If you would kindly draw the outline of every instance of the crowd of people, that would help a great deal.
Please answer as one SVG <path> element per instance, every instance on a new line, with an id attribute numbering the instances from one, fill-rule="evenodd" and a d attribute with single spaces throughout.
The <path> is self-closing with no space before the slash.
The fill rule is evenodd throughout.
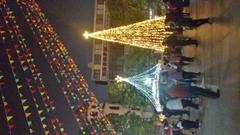
<path id="1" fill-rule="evenodd" d="M 183 36 L 183 30 L 194 29 L 204 24 L 212 24 L 211 18 L 207 18 L 194 20 L 190 17 L 188 13 L 184 13 L 183 10 L 185 7 L 189 6 L 190 2 L 189 0 L 164 0 L 165 5 L 167 10 L 165 23 L 168 27 L 167 30 L 173 32 L 173 34 L 165 38 L 162 44 L 168 47 L 164 52 L 162 62 L 161 60 L 162 69 L 160 75 L 161 75 L 160 84 L 161 84 L 160 91 L 161 103 L 163 106 L 163 110 L 162 114 L 168 118 L 164 120 L 164 126 L 166 131 L 171 129 L 171 135 L 185 135 L 184 131 L 186 130 L 190 131 L 190 134 L 194 134 L 195 129 L 200 128 L 200 123 L 198 118 L 190 118 L 191 114 L 190 107 L 192 111 L 193 110 L 197 111 L 201 108 L 199 105 L 200 97 L 211 98 L 215 99 L 220 97 L 220 90 L 218 89 L 213 90 L 197 84 L 200 80 L 201 74 L 200 72 L 190 72 L 184 71 L 182 67 L 190 64 L 196 60 L 192 57 L 187 57 L 182 55 L 181 52 L 182 47 L 191 45 L 198 46 L 198 41 L 189 37 Z"/>

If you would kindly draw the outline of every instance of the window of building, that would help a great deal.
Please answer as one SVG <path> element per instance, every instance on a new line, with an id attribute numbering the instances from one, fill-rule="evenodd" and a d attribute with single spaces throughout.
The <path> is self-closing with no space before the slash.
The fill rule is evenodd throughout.
<path id="1" fill-rule="evenodd" d="M 103 71 L 102 74 L 102 76 L 106 76 L 107 75 L 106 71 Z"/>
<path id="2" fill-rule="evenodd" d="M 99 54 L 94 54 L 94 64 L 99 64 L 97 65 L 101 64 L 101 55 Z"/>
<path id="3" fill-rule="evenodd" d="M 107 56 L 107 53 L 105 52 L 103 52 L 103 56 Z"/>
<path id="4" fill-rule="evenodd" d="M 104 70 L 102 71 L 107 71 L 107 68 L 105 67 L 101 68 Z"/>
<path id="5" fill-rule="evenodd" d="M 100 70 L 96 69 L 95 69 L 93 74 L 93 78 L 96 80 L 100 80 Z"/>
<path id="6" fill-rule="evenodd" d="M 96 38 L 95 43 L 95 44 L 100 45 L 102 45 L 102 41 L 101 40 L 97 40 Z"/>
<path id="7" fill-rule="evenodd" d="M 104 52 L 107 52 L 107 47 L 104 47 Z"/>
<path id="8" fill-rule="evenodd" d="M 101 54 L 102 52 L 102 45 L 100 44 L 95 44 L 94 46 L 94 50 L 96 54 Z M 96 43 L 96 42 L 95 41 L 95 43 Z"/>
<path id="9" fill-rule="evenodd" d="M 103 57 L 103 61 L 107 61 L 107 57 L 105 57 L 107 56 Z"/>
<path id="10" fill-rule="evenodd" d="M 121 108 L 118 106 L 111 106 L 108 108 L 115 110 L 119 110 Z"/>
<path id="11" fill-rule="evenodd" d="M 97 14 L 96 19 L 96 24 L 103 24 L 103 14 Z"/>
<path id="12" fill-rule="evenodd" d="M 104 0 L 97 0 L 97 4 L 104 4 Z"/>

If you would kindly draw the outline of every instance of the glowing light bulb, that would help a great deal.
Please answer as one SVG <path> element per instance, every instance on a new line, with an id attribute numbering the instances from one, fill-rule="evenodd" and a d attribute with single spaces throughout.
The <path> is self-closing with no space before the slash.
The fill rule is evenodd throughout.
<path id="1" fill-rule="evenodd" d="M 123 78 L 121 76 L 117 75 L 115 79 L 117 83 L 124 81 L 123 80 Z"/>
<path id="2" fill-rule="evenodd" d="M 86 39 L 90 38 L 89 37 L 89 35 L 88 31 L 85 31 L 83 34 L 83 35 L 85 38 Z"/>

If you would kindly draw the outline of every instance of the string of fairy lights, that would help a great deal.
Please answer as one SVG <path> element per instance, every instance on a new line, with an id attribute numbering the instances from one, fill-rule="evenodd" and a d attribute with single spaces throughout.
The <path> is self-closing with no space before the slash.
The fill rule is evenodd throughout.
<path id="1" fill-rule="evenodd" d="M 72 110 L 81 130 L 83 134 L 87 134 L 86 129 L 90 133 L 94 133 L 105 132 L 109 126 L 109 122 L 105 118 L 100 120 L 98 117 L 93 121 L 89 122 L 86 118 L 86 113 L 92 98 L 95 99 L 95 97 L 90 95 L 86 81 L 80 73 L 74 61 L 70 58 L 66 49 L 62 43 L 58 40 L 58 36 L 53 30 L 53 29 L 46 19 L 44 15 L 35 1 L 24 1 L 18 2 L 20 8 L 25 9 L 24 14 L 39 43 L 40 47 L 42 48 L 43 52 L 49 63 L 61 87 Z M 100 117 L 106 117 L 101 114 Z M 83 127 L 83 121 L 85 126 Z"/>
<path id="2" fill-rule="evenodd" d="M 26 120 L 29 127 L 29 134 L 38 134 L 39 127 L 35 128 L 31 126 L 38 123 L 37 122 L 33 115 L 38 115 L 40 122 L 42 126 L 42 133 L 46 134 L 55 133 L 60 133 L 53 127 L 58 127 L 61 129 L 63 129 L 61 122 L 57 122 L 53 123 L 52 120 L 56 120 L 58 118 L 52 118 L 51 120 L 46 117 L 47 113 L 54 110 L 53 101 L 50 100 L 48 95 L 44 88 L 44 85 L 40 76 L 42 74 L 38 72 L 36 67 L 33 62 L 34 60 L 30 51 L 31 49 L 25 44 L 25 40 L 21 34 L 21 30 L 17 24 L 14 16 L 12 11 L 7 6 L 5 2 L 0 6 L 3 6 L 1 11 L 4 15 L 4 11 L 6 12 L 6 16 L 4 16 L 5 24 L 7 30 L 6 34 L 8 35 L 5 40 L 10 36 L 10 41 L 7 45 L 13 45 L 13 47 L 7 46 L 6 50 L 7 57 L 9 62 L 11 66 L 12 73 L 15 79 L 16 86 L 18 90 Z M 33 104 L 35 109 L 37 109 L 37 113 L 32 113 L 32 108 Z M 40 100 L 36 97 L 39 95 L 41 96 Z M 55 131 L 50 132 L 50 128 Z M 23 71 L 19 73 L 19 69 Z M 35 83 L 38 82 L 39 84 Z"/>
<path id="3" fill-rule="evenodd" d="M 27 81 L 31 87 L 34 82 L 33 80 L 35 77 L 35 82 L 37 79 L 40 83 L 40 86 L 36 86 L 38 87 L 35 89 L 39 90 L 39 95 L 40 95 L 43 102 L 44 102 L 43 105 L 47 107 L 46 111 L 49 112 L 54 112 L 55 108 L 53 101 L 51 100 L 50 99 L 48 95 L 42 80 L 40 76 L 41 74 L 36 72 L 38 71 L 37 67 L 33 64 L 34 60 L 31 56 L 33 55 L 29 52 L 30 50 L 24 42 L 24 38 L 22 38 L 21 34 L 17 33 L 16 32 L 17 37 L 18 35 L 20 39 L 19 40 L 22 44 L 16 48 L 15 49 L 20 51 L 20 46 L 23 50 L 27 51 L 28 55 L 24 55 L 26 58 L 27 59 L 25 64 L 28 64 L 29 67 L 27 69 L 27 67 L 23 68 L 25 72 L 30 66 L 32 69 L 30 70 L 28 70 L 32 72 L 34 78 L 30 79 L 32 77 L 28 76 L 28 79 Z M 57 130 L 56 126 L 57 128 L 58 126 L 58 131 L 54 131 L 57 133 L 64 133 L 63 130 L 64 132 L 61 122 L 60 123 L 54 123 L 58 125 L 55 125 L 54 127 L 54 130 Z M 45 119 L 46 116 L 41 118 L 39 119 L 41 120 L 43 124 Z M 43 111 L 42 109 L 38 111 L 40 116 L 43 114 L 40 114 L 44 112 Z M 42 125 L 44 126 L 42 127 L 47 128 L 47 125 L 45 124 Z M 49 131 L 47 130 L 44 131 L 47 135 Z M 34 90 L 33 93 L 33 97 L 35 93 L 35 91 Z M 23 60 L 20 62 L 24 64 Z M 54 120 L 56 120 L 56 118 L 51 118 Z M 36 101 L 36 99 L 34 96 L 34 100 Z M 39 107 L 39 104 L 36 105 Z M 19 31 L 21 30 L 17 30 L 15 31 Z M 59 122 L 59 120 L 57 121 Z"/>
<path id="4" fill-rule="evenodd" d="M 134 46 L 142 48 L 150 49 L 160 51 L 162 51 L 167 47 L 162 45 L 164 38 L 165 38 L 172 34 L 172 32 L 165 30 L 169 27 L 165 25 L 165 17 L 163 16 L 161 17 L 144 21 L 132 24 L 104 30 L 91 33 L 86 32 L 82 35 L 87 39 L 90 37 L 96 39 L 98 39 L 111 42 Z"/>
<path id="5" fill-rule="evenodd" d="M 22 33 L 22 29 L 18 24 L 13 12 L 8 5 L 8 1 L 3 1 L 0 3 L 2 20 L 0 25 L 1 43 L 0 49 L 3 53 L 1 59 L 7 61 L 8 66 L 6 67 L 1 64 L 7 64 L 1 61 L 0 76 L 0 104 L 3 103 L 5 119 L 1 117 L 0 128 L 0 134 L 46 134 L 58 134 L 65 135 L 67 134 L 63 123 L 56 115 L 56 107 L 54 102 L 48 94 L 49 89 L 46 88 L 45 83 L 39 70 L 35 63 L 31 48 L 28 42 L 21 33 Z M 98 105 L 95 95 L 89 90 L 87 82 L 81 74 L 74 61 L 69 55 L 63 43 L 61 43 L 57 35 L 54 31 L 52 27 L 48 22 L 37 3 L 33 0 L 15 0 L 21 10 L 27 23 L 31 30 L 37 43 L 41 49 L 39 53 L 43 53 L 47 62 L 48 62 L 55 77 L 63 93 L 77 123 L 81 134 L 91 135 L 100 134 L 114 134 L 114 131 L 102 110 Z M 16 98 L 14 104 L 6 93 L 13 86 L 17 88 L 12 88 L 14 90 Z M 88 115 L 90 115 L 93 110 L 98 112 L 99 114 L 89 119 Z M 12 85 L 8 84 L 10 72 L 13 79 Z M 18 121 L 21 116 L 21 120 L 26 121 L 25 124 L 20 126 Z M 8 129 L 7 132 L 1 130 L 3 129 Z M 6 70 L 9 66 L 10 70 Z M 23 131 L 26 127 L 27 131 Z M 92 108 L 93 105 L 96 108 Z"/>
<path id="6" fill-rule="evenodd" d="M 15 69 L 19 68 L 18 65 L 19 67 L 18 63 L 15 62 L 17 61 L 16 57 L 14 57 L 18 51 L 16 52 L 12 51 L 12 48 L 9 46 L 5 46 L 6 53 L 8 60 L 9 63 L 11 67 L 11 71 L 13 76 L 15 80 L 14 79 L 16 86 L 15 84 L 18 94 L 18 98 L 20 99 L 22 108 L 24 113 L 27 124 L 29 128 L 29 132 L 33 133 L 31 132 L 33 131 L 31 127 L 32 119 L 30 119 L 31 113 L 28 109 L 30 106 L 30 102 L 27 102 L 27 96 L 25 92 L 24 93 L 25 88 L 23 88 L 22 81 L 20 75 L 20 73 Z M 6 15 L 4 19 L 7 27 L 8 27 L 8 33 L 6 34 L 10 34 L 10 42 L 14 42 L 15 38 L 13 34 L 12 36 L 12 30 L 10 33 L 9 22 L 9 18 L 11 18 L 14 16 L 11 16 L 12 13 L 8 8 L 7 9 L 5 4 L 4 3 L 2 9 L 6 9 L 4 14 L 4 10 L 1 11 L 1 13 Z M 7 39 L 9 40 L 8 37 Z M 9 42 L 8 40 L 7 42 Z"/>
<path id="7" fill-rule="evenodd" d="M 0 111 L 3 111 L 5 117 L 6 118 L 2 117 L 0 119 L 2 122 L 0 125 L 0 133 L 12 134 L 12 131 L 15 126 L 15 124 L 13 120 L 12 107 L 10 106 L 9 105 L 8 101 L 6 101 L 6 98 L 3 92 L 6 86 L 6 82 L 4 72 L 2 67 L 3 65 L 4 64 L 0 63 L 1 64 L 0 73 L 0 105 L 3 106 L 3 110 Z M 2 43 L 6 40 L 6 36 L 5 38 L 6 30 L 5 32 L 4 27 L 1 20 L 0 29 L 0 34 L 1 48 L 1 52 L 6 50 L 3 50 L 2 47 Z M 1 8 L 2 7 L 2 3 L 0 3 Z M 7 131 L 2 130 L 4 129 L 7 129 Z M 2 12 L 2 8 L 1 9 L 0 11 Z M 6 123 L 3 123 L 4 122 Z"/>
<path id="8" fill-rule="evenodd" d="M 114 79 L 118 82 L 125 82 L 135 87 L 139 93 L 146 97 L 155 108 L 157 112 L 162 112 L 162 106 L 160 103 L 160 99 L 159 90 L 158 85 L 159 87 L 159 77 L 161 69 L 161 65 L 159 64 L 158 64 L 139 74 L 129 77 L 124 78 L 119 76 L 118 76 Z"/>
<path id="9" fill-rule="evenodd" d="M 8 129 L 7 133 L 5 134 L 9 134 L 12 135 L 12 131 L 15 126 L 13 119 L 12 108 L 11 108 L 6 100 L 6 98 L 3 93 L 3 90 L 6 84 L 4 75 L 3 74 L 2 70 L 0 70 L 0 99 L 1 107 L 2 105 L 4 110 L 3 111 L 5 118 L 6 119 L 1 119 L 1 121 L 6 121 L 6 126 L 3 125 L 5 124 L 1 124 L 0 127 L 0 133 L 4 133 L 3 129 Z M 3 32 L 2 30 L 1 32 Z"/>

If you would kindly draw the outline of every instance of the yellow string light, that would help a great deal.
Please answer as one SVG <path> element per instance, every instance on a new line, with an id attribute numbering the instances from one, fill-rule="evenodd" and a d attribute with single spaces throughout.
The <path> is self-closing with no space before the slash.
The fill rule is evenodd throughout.
<path id="1" fill-rule="evenodd" d="M 85 32 L 84 35 L 85 38 L 91 37 L 91 38 L 112 42 L 117 43 L 134 46 L 144 48 L 151 49 L 159 51 L 163 51 L 166 47 L 162 45 L 163 39 L 171 34 L 172 34 L 172 32 L 166 31 L 167 26 L 165 26 L 164 21 L 165 21 L 165 17 L 160 17 L 158 18 L 152 19 L 132 24 L 124 26 L 109 29 L 96 32 L 92 33 Z"/>

